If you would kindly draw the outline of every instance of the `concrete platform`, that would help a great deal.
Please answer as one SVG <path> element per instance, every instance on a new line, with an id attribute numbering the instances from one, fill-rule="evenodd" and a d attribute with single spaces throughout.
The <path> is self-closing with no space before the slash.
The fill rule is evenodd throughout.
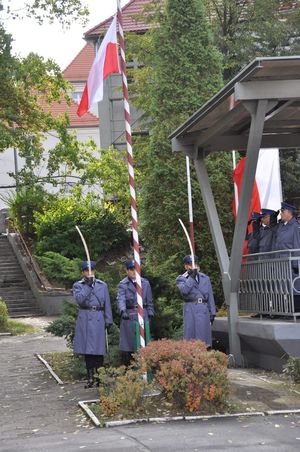
<path id="1" fill-rule="evenodd" d="M 269 370 L 281 371 L 283 365 L 287 360 L 289 356 L 300 357 L 300 322 L 295 322 L 291 320 L 277 319 L 262 319 L 247 317 L 239 317 L 238 320 L 237 330 L 241 340 L 241 344 L 245 367 L 256 367 Z M 229 354 L 228 327 L 228 321 L 227 317 L 216 317 L 213 327 L 213 335 L 215 347 Z"/>

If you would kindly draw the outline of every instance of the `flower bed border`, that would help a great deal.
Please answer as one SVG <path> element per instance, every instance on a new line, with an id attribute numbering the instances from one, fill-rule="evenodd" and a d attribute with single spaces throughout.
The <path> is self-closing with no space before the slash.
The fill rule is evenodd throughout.
<path id="1" fill-rule="evenodd" d="M 56 381 L 59 385 L 63 385 L 65 384 L 54 371 L 50 365 L 40 354 L 36 353 L 35 354 L 35 355 L 44 365 Z"/>
<path id="2" fill-rule="evenodd" d="M 300 414 L 300 409 L 282 410 L 274 410 L 251 412 L 233 413 L 210 415 L 188 416 L 160 417 L 156 417 L 133 419 L 123 419 L 123 420 L 100 422 L 96 415 L 92 411 L 88 406 L 88 404 L 95 403 L 99 402 L 99 399 L 80 401 L 77 403 L 80 407 L 92 421 L 96 427 L 101 428 L 106 428 L 113 427 L 124 426 L 132 424 L 151 423 L 164 423 L 174 421 L 184 421 L 207 420 L 222 418 L 251 417 L 252 416 L 265 416 L 285 414 Z"/>
<path id="3" fill-rule="evenodd" d="M 114 421 L 101 422 L 88 406 L 88 404 L 99 402 L 99 399 L 89 400 L 79 401 L 78 405 L 87 415 L 96 427 L 100 428 L 107 427 L 105 428 L 144 423 L 164 423 L 174 421 L 184 421 L 207 420 L 221 418 L 247 417 L 256 416 L 267 416 L 285 414 L 300 414 L 300 409 L 274 410 L 251 412 L 233 413 L 210 415 L 201 415 L 195 416 L 191 415 L 185 416 L 176 416 L 156 417 L 132 419 L 126 419 Z M 39 354 L 35 353 L 34 355 L 38 358 L 47 369 L 59 385 L 63 385 L 65 384 L 54 371 L 48 362 Z"/>

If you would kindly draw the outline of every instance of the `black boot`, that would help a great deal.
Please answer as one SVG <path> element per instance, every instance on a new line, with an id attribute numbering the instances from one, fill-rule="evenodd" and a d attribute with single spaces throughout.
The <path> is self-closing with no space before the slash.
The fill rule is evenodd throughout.
<path id="1" fill-rule="evenodd" d="M 84 387 L 86 389 L 90 388 L 92 387 L 94 382 L 93 379 L 93 373 L 94 373 L 92 368 L 88 368 L 90 369 L 87 369 L 87 382 Z"/>
<path id="2" fill-rule="evenodd" d="M 95 368 L 93 370 L 93 381 L 96 387 L 99 387 L 100 385 L 100 380 L 98 370 L 99 369 Z"/>

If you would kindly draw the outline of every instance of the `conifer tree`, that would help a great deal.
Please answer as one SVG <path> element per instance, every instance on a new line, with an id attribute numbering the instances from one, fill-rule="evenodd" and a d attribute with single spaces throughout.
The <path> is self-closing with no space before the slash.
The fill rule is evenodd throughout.
<path id="1" fill-rule="evenodd" d="M 145 36 L 144 58 L 147 76 L 139 86 L 140 100 L 151 122 L 151 134 L 148 149 L 144 149 L 144 174 L 142 190 L 142 233 L 149 255 L 150 262 L 157 267 L 161 262 L 169 259 L 175 255 L 178 259 L 173 260 L 178 269 L 183 255 L 190 252 L 178 219 L 181 218 L 187 225 L 188 221 L 188 208 L 186 180 L 185 158 L 183 154 L 177 155 L 172 154 L 169 134 L 222 87 L 222 62 L 220 54 L 213 44 L 211 31 L 206 17 L 206 13 L 202 0 L 167 0 L 164 8 L 161 2 L 154 1 L 155 11 L 151 19 L 157 22 Z M 215 272 L 215 279 L 219 279 L 219 271 L 198 184 L 194 173 L 193 194 L 197 253 L 205 254 L 200 267 L 211 274 Z M 226 172 L 231 171 L 229 156 L 222 154 L 218 156 L 212 155 L 207 159 L 212 181 L 217 181 L 216 190 L 221 193 L 222 209 L 226 208 L 230 215 L 230 196 L 225 195 L 231 191 L 231 182 Z M 226 221 L 229 234 L 231 229 L 231 221 L 227 217 Z"/>

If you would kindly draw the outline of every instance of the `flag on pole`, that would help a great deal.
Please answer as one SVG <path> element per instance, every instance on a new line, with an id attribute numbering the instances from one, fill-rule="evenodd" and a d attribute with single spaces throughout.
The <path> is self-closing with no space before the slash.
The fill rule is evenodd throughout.
<path id="1" fill-rule="evenodd" d="M 262 208 L 270 209 L 275 211 L 280 209 L 282 198 L 282 189 L 280 173 L 279 153 L 279 149 L 260 149 L 259 154 L 255 178 L 250 206 L 248 217 L 250 221 L 252 212 L 260 212 Z M 233 172 L 233 178 L 237 194 L 234 198 L 233 205 L 233 212 L 235 219 L 237 214 L 238 202 L 240 196 L 246 159 L 246 158 L 241 159 Z M 245 239 L 243 254 L 247 254 L 247 242 Z M 248 234 L 252 232 L 252 224 L 250 223 L 247 230 Z"/>
<path id="2" fill-rule="evenodd" d="M 258 160 L 249 213 L 249 219 L 251 218 L 251 214 L 253 211 L 260 212 L 261 208 L 271 209 L 275 211 L 279 209 L 282 201 L 282 188 L 280 174 L 279 152 L 278 149 L 260 149 Z M 236 185 L 238 194 L 237 198 L 239 199 L 241 190 L 246 158 L 241 159 L 233 172 L 233 180 Z M 233 211 L 235 218 L 237 213 L 236 202 L 234 199 L 233 207 Z"/>
<path id="3" fill-rule="evenodd" d="M 88 77 L 79 106 L 77 110 L 77 115 L 81 117 L 83 115 L 88 111 L 91 105 L 102 100 L 103 98 L 103 83 L 105 78 L 112 73 L 120 73 L 120 69 L 118 57 L 117 38 L 117 19 L 115 15 L 97 53 Z"/>

